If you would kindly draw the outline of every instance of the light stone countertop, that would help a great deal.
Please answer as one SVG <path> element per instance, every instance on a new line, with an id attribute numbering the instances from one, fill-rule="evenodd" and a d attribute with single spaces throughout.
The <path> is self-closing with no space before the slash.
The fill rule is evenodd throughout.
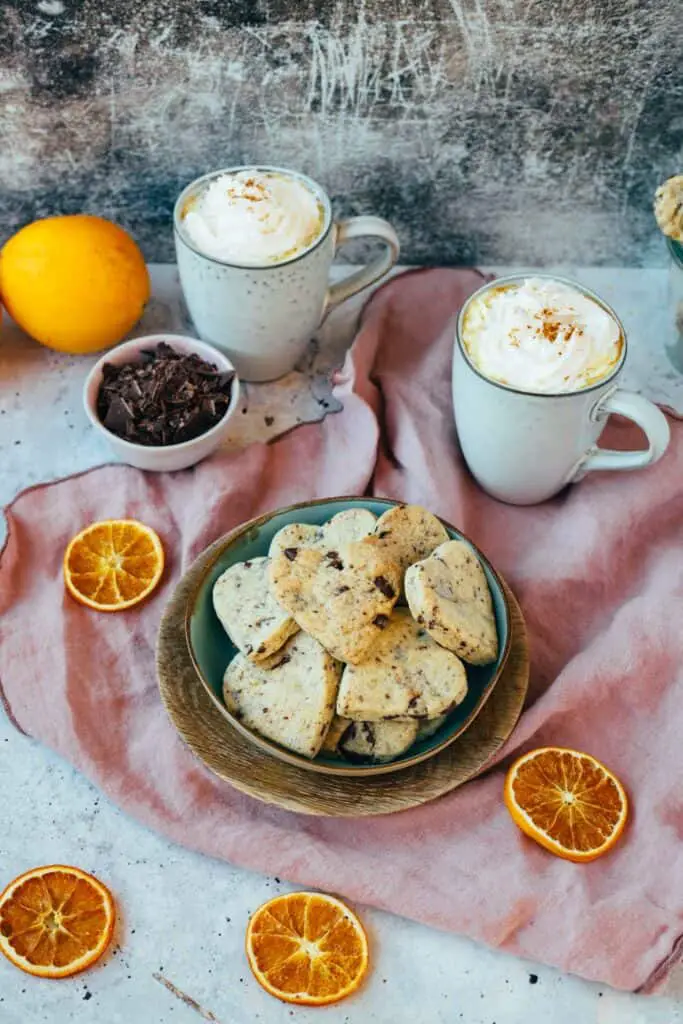
<path id="1" fill-rule="evenodd" d="M 242 951 L 247 917 L 264 900 L 287 889 L 288 885 L 179 848 L 124 815 L 65 762 L 20 734 L 0 715 L 0 886 L 31 866 L 43 863 L 73 863 L 99 876 L 116 893 L 121 919 L 115 943 L 103 962 L 82 976 L 59 982 L 31 979 L 0 959 L 0 1024 L 173 1024 L 193 1024 L 205 1020 L 228 1024 L 328 1021 L 332 1024 L 528 1024 L 683 1024 L 683 1001 L 632 996 L 584 982 L 391 915 L 360 907 L 372 941 L 373 969 L 363 991 L 349 1001 L 324 1010 L 292 1009 L 264 994 L 252 980 Z M 92 359 L 61 356 L 32 343 L 5 323 L 0 343 L 0 504 L 6 504 L 21 488 L 108 461 L 108 450 L 87 424 L 81 405 L 81 385 Z M 631 338 L 629 384 L 683 410 L 683 379 L 670 375 L 666 358 L 666 272 L 654 270 L 564 270 L 597 291 L 621 314 Z M 358 300 L 335 312 L 312 345 L 303 370 L 273 384 L 247 387 L 234 445 L 277 433 L 298 422 L 321 418 L 331 407 L 325 373 L 343 358 L 360 304 Z M 142 329 L 187 328 L 179 298 L 175 269 L 153 267 L 154 295 Z M 193 1008 L 158 980 L 163 977 L 197 1003 Z M 268 428 L 264 423 L 265 411 L 276 419 Z M 683 998 L 683 984 L 669 986 Z"/>

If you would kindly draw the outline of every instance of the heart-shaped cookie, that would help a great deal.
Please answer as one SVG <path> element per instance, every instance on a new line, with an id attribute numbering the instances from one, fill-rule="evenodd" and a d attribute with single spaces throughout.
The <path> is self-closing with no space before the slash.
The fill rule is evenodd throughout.
<path id="1" fill-rule="evenodd" d="M 421 625 L 415 622 L 407 609 L 397 608 L 375 642 L 370 653 L 361 664 L 347 665 L 342 674 L 337 701 L 337 712 L 339 716 L 361 721 L 403 718 L 434 718 L 443 715 L 462 702 L 467 692 L 466 670 L 458 657 L 435 642 Z"/>
<path id="2" fill-rule="evenodd" d="M 441 545 L 427 558 L 411 566 L 405 576 L 406 597 L 413 616 L 440 645 L 454 652 L 465 661 L 475 665 L 485 665 L 495 661 L 498 655 L 498 638 L 491 595 L 484 571 L 475 553 L 464 542 L 451 540 Z"/>
<path id="3" fill-rule="evenodd" d="M 334 715 L 335 701 L 341 667 L 311 636 L 300 632 L 264 665 L 256 665 L 239 653 L 227 667 L 224 677 L 223 693 L 226 706 L 248 728 L 306 757 L 313 758 L 319 752 Z"/>
<path id="4" fill-rule="evenodd" d="M 304 547 L 322 550 L 337 550 L 345 544 L 360 540 L 373 533 L 377 520 L 371 511 L 361 508 L 350 508 L 334 515 L 328 522 L 318 526 L 294 523 L 284 527 L 276 533 L 271 542 L 269 552 L 270 556 L 280 553 L 286 548 Z"/>
<path id="5" fill-rule="evenodd" d="M 323 750 L 340 754 L 350 761 L 384 763 L 394 760 L 409 749 L 415 741 L 421 727 L 417 719 L 397 721 L 357 722 L 335 716 L 323 744 Z"/>
<path id="6" fill-rule="evenodd" d="M 373 534 L 389 558 L 397 564 L 403 573 L 415 562 L 426 557 L 438 546 L 449 539 L 449 534 L 439 519 L 423 507 L 416 505 L 398 505 L 385 511 L 376 522 Z"/>
<path id="7" fill-rule="evenodd" d="M 300 627 L 313 636 L 338 660 L 353 663 L 361 661 L 381 633 L 396 602 L 402 578 L 397 566 L 378 548 L 373 537 L 323 550 L 320 546 L 288 546 L 272 555 L 270 571 L 271 590 L 276 600 L 285 608 Z"/>
<path id="8" fill-rule="evenodd" d="M 298 631 L 298 626 L 283 608 L 279 606 L 269 589 L 269 559 L 260 557 L 233 565 L 223 572 L 214 585 L 212 597 L 215 611 L 225 630 L 237 648 L 258 664 L 276 653 L 292 635 Z"/>

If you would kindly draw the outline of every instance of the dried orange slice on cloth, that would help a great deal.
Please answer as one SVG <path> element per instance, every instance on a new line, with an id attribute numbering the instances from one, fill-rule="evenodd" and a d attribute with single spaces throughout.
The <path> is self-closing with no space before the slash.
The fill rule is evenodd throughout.
<path id="1" fill-rule="evenodd" d="M 0 896 L 0 951 L 16 966 L 33 975 L 51 978 L 67 977 L 87 968 L 101 956 L 110 942 L 115 922 L 115 906 L 111 895 L 104 885 L 92 876 L 73 867 L 57 865 L 32 869 L 11 882 Z"/>
<path id="2" fill-rule="evenodd" d="M 246 935 L 246 951 L 250 966 L 258 982 L 269 993 L 286 1002 L 313 1005 L 323 1005 L 339 1001 L 357 989 L 368 967 L 368 945 L 366 935 L 360 921 L 346 905 L 336 898 L 321 893 L 301 892 L 276 897 L 263 905 L 251 916 Z"/>
<path id="3" fill-rule="evenodd" d="M 520 829 L 545 848 L 562 858 L 577 862 L 588 862 L 606 853 L 616 843 L 624 829 L 628 815 L 627 796 L 619 780 L 600 762 L 590 755 L 565 748 L 547 747 L 531 751 L 514 762 L 507 773 L 504 792 L 505 803 L 513 819 Z"/>
<path id="4" fill-rule="evenodd" d="M 117 611 L 129 608 L 144 600 L 157 586 L 164 570 L 164 552 L 160 539 L 154 530 L 135 520 L 107 520 L 90 525 L 75 536 L 66 549 L 63 563 L 65 583 L 70 594 L 80 603 L 99 611 Z"/>

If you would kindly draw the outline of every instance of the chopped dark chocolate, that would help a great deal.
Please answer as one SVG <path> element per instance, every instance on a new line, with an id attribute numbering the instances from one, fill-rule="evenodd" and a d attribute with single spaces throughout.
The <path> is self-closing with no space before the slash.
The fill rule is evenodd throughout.
<path id="1" fill-rule="evenodd" d="M 234 372 L 220 372 L 215 365 L 207 362 L 197 355 L 178 352 L 162 341 L 156 348 L 141 351 L 139 361 L 118 365 L 104 363 L 103 376 L 97 399 L 97 413 L 105 428 L 127 441 L 147 446 L 165 446 L 182 443 L 204 434 L 224 417 L 231 402 Z"/>

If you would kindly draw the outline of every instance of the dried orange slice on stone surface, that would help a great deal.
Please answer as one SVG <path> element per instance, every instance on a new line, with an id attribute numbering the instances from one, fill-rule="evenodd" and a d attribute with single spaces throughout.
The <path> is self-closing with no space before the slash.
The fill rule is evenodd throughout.
<path id="1" fill-rule="evenodd" d="M 616 843 L 624 829 L 628 814 L 627 796 L 619 780 L 600 762 L 590 755 L 565 748 L 547 747 L 534 750 L 516 760 L 507 773 L 504 792 L 506 806 L 519 828 L 542 846 L 562 858 L 577 862 L 591 861 L 607 852 Z"/>
<path id="2" fill-rule="evenodd" d="M 51 978 L 66 977 L 86 969 L 101 956 L 110 942 L 115 922 L 115 908 L 111 894 L 98 880 L 78 868 L 57 865 L 32 869 L 11 882 L 0 896 L 0 951 L 16 966 L 33 975 Z"/>
<path id="3" fill-rule="evenodd" d="M 286 1002 L 313 1005 L 323 1005 L 339 1001 L 357 989 L 368 967 L 368 947 L 366 935 L 360 921 L 346 905 L 336 898 L 321 893 L 301 892 L 276 897 L 263 905 L 251 916 L 246 935 L 246 951 L 250 966 L 258 982 L 269 993 Z"/>
<path id="4" fill-rule="evenodd" d="M 129 608 L 144 600 L 157 586 L 164 569 L 164 552 L 160 539 L 154 530 L 135 520 L 107 520 L 90 525 L 75 536 L 66 549 L 63 565 L 66 587 L 75 599 L 88 607 L 102 611 L 117 611 Z"/>

